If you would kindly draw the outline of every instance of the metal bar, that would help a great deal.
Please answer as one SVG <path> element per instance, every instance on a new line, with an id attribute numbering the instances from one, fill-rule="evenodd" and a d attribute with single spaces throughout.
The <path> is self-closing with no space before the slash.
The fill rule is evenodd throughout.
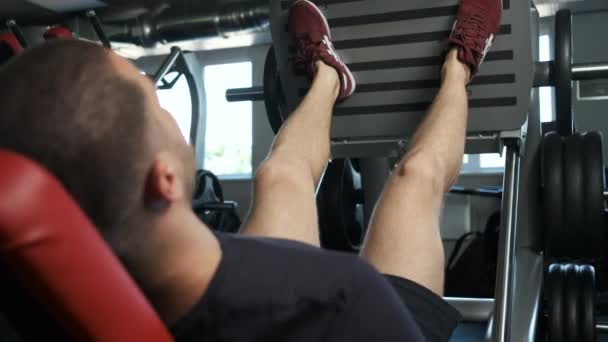
<path id="1" fill-rule="evenodd" d="M 450 188 L 449 192 L 452 194 L 464 195 L 468 195 L 484 197 L 502 198 L 502 189 L 485 189 L 483 188 L 473 189 L 455 186 Z"/>
<path id="2" fill-rule="evenodd" d="M 109 49 L 111 49 L 111 43 L 102 27 L 101 23 L 98 17 L 97 16 L 95 11 L 91 10 L 86 13 L 86 15 L 90 22 L 92 26 L 103 46 Z"/>
<path id="3" fill-rule="evenodd" d="M 28 46 L 27 41 L 23 33 L 19 27 L 16 23 L 15 20 L 10 20 L 6 22 L 6 25 L 15 36 L 18 41 L 25 50 Z"/>
<path id="4" fill-rule="evenodd" d="M 554 70 L 553 61 L 549 61 L 545 62 L 539 62 L 535 63 L 534 69 L 534 73 L 533 86 L 536 87 L 540 87 L 551 86 L 554 84 L 554 80 L 552 78 Z"/>
<path id="5" fill-rule="evenodd" d="M 179 47 L 172 47 L 171 52 L 167 58 L 163 62 L 158 70 L 155 74 L 153 79 L 155 86 L 160 80 L 164 78 L 169 71 L 175 64 L 178 58 L 182 52 Z"/>
<path id="6" fill-rule="evenodd" d="M 596 324 L 596 331 L 604 333 L 608 332 L 608 325 L 606 324 Z"/>
<path id="7" fill-rule="evenodd" d="M 219 203 L 204 203 L 204 201 L 195 202 L 193 204 L 193 206 L 194 210 L 217 211 L 227 211 L 234 210 L 238 208 L 238 204 L 236 202 L 232 201 L 227 201 Z"/>
<path id="8" fill-rule="evenodd" d="M 264 89 L 261 85 L 257 87 L 245 88 L 227 89 L 225 96 L 228 102 L 253 101 L 264 101 Z"/>
<path id="9" fill-rule="evenodd" d="M 445 297 L 444 300 L 458 311 L 462 315 L 464 322 L 488 322 L 492 316 L 494 308 L 494 299 L 490 298 L 471 298 L 449 297 Z"/>
<path id="10" fill-rule="evenodd" d="M 604 78 L 608 78 L 608 63 L 582 63 L 580 64 L 574 64 L 572 67 L 572 76 L 574 80 L 588 80 Z"/>
<path id="11" fill-rule="evenodd" d="M 554 70 L 552 79 L 555 81 L 555 103 L 557 131 L 560 135 L 566 137 L 572 135 L 574 128 L 574 119 L 572 109 L 572 91 L 573 87 L 572 82 L 572 18 L 570 10 L 562 9 L 555 14 L 555 34 L 554 38 L 555 52 Z"/>
<path id="12" fill-rule="evenodd" d="M 512 307 L 513 271 L 517 215 L 517 198 L 519 175 L 519 164 L 520 158 L 516 139 L 511 139 L 505 142 L 507 150 L 506 155 L 506 162 L 503 186 L 504 191 L 502 209 L 502 220 L 500 229 L 499 252 L 498 258 L 497 277 L 495 296 L 496 305 L 495 305 L 493 333 L 495 342 L 508 342 L 509 338 L 511 305 Z"/>
<path id="13" fill-rule="evenodd" d="M 490 317 L 490 319 L 487 324 L 486 329 L 486 330 L 483 342 L 492 342 L 493 330 L 494 321 L 493 317 Z"/>

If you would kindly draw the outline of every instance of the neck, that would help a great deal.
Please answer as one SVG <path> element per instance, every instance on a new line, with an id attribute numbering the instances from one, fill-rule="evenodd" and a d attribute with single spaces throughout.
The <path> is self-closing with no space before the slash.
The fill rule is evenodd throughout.
<path id="1" fill-rule="evenodd" d="M 138 259 L 131 263 L 130 271 L 164 322 L 168 325 L 173 324 L 187 313 L 206 291 L 219 265 L 222 255 L 219 243 L 216 238 L 204 224 L 188 209 L 168 215 L 154 225 L 154 237 L 149 246 L 145 246 L 145 252 Z"/>

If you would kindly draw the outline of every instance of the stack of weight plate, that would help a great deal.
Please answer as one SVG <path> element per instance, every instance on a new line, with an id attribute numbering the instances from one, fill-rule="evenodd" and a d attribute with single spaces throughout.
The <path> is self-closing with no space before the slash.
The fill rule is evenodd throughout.
<path id="1" fill-rule="evenodd" d="M 316 2 L 328 17 L 335 47 L 353 72 L 358 82 L 356 95 L 336 107 L 332 133 L 334 157 L 388 156 L 403 145 L 403 141 L 412 135 L 437 91 L 439 85 L 440 71 L 447 40 L 458 6 L 458 0 L 321 0 Z M 479 74 L 470 85 L 470 104 L 469 135 L 492 135 L 498 132 L 519 130 L 526 119 L 531 96 L 533 69 L 532 46 L 535 25 L 529 0 L 519 1 L 505 0 L 503 19 L 496 41 L 480 70 Z M 287 29 L 287 15 L 290 1 L 272 0 L 271 27 L 278 67 L 289 112 L 296 107 L 309 86 L 305 76 L 295 74 L 289 61 L 293 48 Z"/>
<path id="2" fill-rule="evenodd" d="M 543 138 L 541 154 L 542 184 L 542 199 L 544 215 L 545 247 L 546 257 L 560 259 L 584 259 L 591 262 L 601 259 L 605 254 L 604 182 L 604 169 L 602 147 L 602 136 L 599 132 L 576 133 L 568 137 L 563 137 L 552 131 Z"/>

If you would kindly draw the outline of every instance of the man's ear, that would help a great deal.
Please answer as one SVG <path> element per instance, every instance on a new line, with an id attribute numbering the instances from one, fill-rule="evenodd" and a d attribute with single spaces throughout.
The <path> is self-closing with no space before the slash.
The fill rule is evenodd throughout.
<path id="1" fill-rule="evenodd" d="M 166 206 L 181 199 L 185 196 L 184 191 L 183 181 L 179 176 L 179 170 L 174 160 L 167 154 L 161 152 L 154 160 L 148 173 L 145 192 L 147 206 L 148 205 L 155 207 L 162 206 Z"/>

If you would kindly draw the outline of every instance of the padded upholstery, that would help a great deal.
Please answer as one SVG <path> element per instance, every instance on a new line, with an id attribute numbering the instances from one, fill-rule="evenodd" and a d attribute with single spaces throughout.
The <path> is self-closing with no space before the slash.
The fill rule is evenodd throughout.
<path id="1" fill-rule="evenodd" d="M 54 26 L 46 31 L 44 34 L 44 38 L 47 40 L 58 39 L 71 39 L 74 37 L 73 36 L 72 32 L 68 29 L 64 27 L 60 26 Z"/>
<path id="2" fill-rule="evenodd" d="M 13 57 L 23 52 L 24 50 L 14 34 L 11 32 L 0 32 L 0 65 L 5 63 Z"/>
<path id="3" fill-rule="evenodd" d="M 19 42 L 16 37 L 12 32 L 0 32 L 0 42 L 7 45 L 11 50 L 14 55 L 16 55 L 21 53 L 25 50 L 24 49 Z"/>
<path id="4" fill-rule="evenodd" d="M 0 240 L 0 258 L 19 279 L 22 285 L 34 295 L 49 311 L 75 340 L 106 341 L 172 341 L 172 337 L 151 306 L 88 219 L 52 175 L 32 161 L 12 152 L 0 150 Z"/>

